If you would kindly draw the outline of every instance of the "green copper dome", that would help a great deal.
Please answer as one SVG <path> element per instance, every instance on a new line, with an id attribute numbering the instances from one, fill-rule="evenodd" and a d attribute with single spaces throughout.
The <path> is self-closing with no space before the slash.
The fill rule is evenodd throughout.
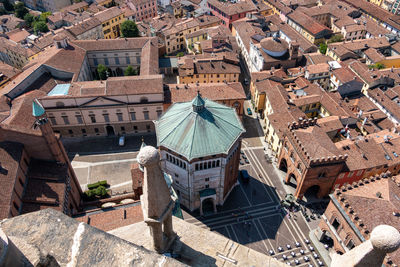
<path id="1" fill-rule="evenodd" d="M 226 154 L 235 142 L 245 131 L 234 109 L 203 98 L 198 94 L 192 102 L 178 103 L 172 105 L 160 118 L 156 123 L 157 141 L 159 146 L 163 146 L 183 156 L 189 160 L 196 158 L 223 153 Z"/>

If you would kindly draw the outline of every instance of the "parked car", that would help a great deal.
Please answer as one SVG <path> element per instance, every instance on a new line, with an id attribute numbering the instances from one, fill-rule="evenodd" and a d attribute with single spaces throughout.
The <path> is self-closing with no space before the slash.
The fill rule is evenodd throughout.
<path id="1" fill-rule="evenodd" d="M 250 108 L 247 108 L 247 111 L 248 115 L 252 115 L 252 112 Z"/>
<path id="2" fill-rule="evenodd" d="M 125 144 L 125 136 L 121 136 L 119 139 L 119 146 L 124 146 Z"/>
<path id="3" fill-rule="evenodd" d="M 248 182 L 250 178 L 249 174 L 248 174 L 247 170 L 242 170 L 240 171 L 240 175 L 241 177 L 243 182 Z"/>

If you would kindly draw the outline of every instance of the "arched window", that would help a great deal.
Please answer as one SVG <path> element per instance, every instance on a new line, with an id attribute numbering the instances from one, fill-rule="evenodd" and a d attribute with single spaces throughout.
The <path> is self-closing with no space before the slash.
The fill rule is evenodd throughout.
<path id="1" fill-rule="evenodd" d="M 290 154 L 290 158 L 294 163 L 295 159 L 294 157 L 294 153 L 292 150 Z"/>
<path id="2" fill-rule="evenodd" d="M 148 103 L 148 98 L 146 97 L 141 97 L 140 99 L 140 103 Z"/>
<path id="3" fill-rule="evenodd" d="M 218 168 L 220 165 L 220 160 L 217 160 L 216 165 Z"/>
<path id="4" fill-rule="evenodd" d="M 298 163 L 297 168 L 300 173 L 302 173 L 302 167 L 301 163 Z"/>

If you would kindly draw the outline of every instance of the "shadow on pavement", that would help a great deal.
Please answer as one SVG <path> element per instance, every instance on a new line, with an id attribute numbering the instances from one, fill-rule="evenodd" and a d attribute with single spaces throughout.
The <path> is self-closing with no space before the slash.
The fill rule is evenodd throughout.
<path id="1" fill-rule="evenodd" d="M 205 216 L 201 216 L 198 209 L 192 212 L 185 210 L 187 212 L 212 230 L 217 232 L 243 245 L 266 239 L 275 239 L 286 212 L 280 208 L 280 203 L 276 200 L 279 199 L 276 189 L 261 182 L 253 177 L 250 177 L 249 181 L 245 183 L 240 180 L 240 184 L 235 187 L 222 206 L 217 206 L 218 212 L 214 214 L 211 208 L 203 210 Z M 226 225 L 232 226 L 227 230 Z"/>
<path id="2" fill-rule="evenodd" d="M 142 137 L 147 145 L 155 146 L 156 148 L 157 143 L 155 134 L 148 134 L 144 135 L 125 135 L 125 145 L 120 147 L 118 143 L 119 139 L 119 136 L 106 136 L 90 137 L 68 138 L 62 138 L 62 142 L 67 152 L 71 161 L 76 155 L 84 156 L 82 155 L 105 154 L 113 153 L 130 152 L 134 152 L 139 151 L 142 141 Z"/>
<path id="3" fill-rule="evenodd" d="M 243 138 L 247 138 L 260 137 L 264 135 L 260 135 L 258 129 L 256 128 L 260 126 L 259 125 L 258 119 L 251 117 L 246 114 L 244 114 L 243 119 L 243 125 L 246 130 L 246 131 L 243 136 Z"/>

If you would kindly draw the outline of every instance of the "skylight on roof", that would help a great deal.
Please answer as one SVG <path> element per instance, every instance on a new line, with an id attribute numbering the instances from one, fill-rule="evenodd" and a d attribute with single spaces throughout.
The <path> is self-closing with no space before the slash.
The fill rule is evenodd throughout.
<path id="1" fill-rule="evenodd" d="M 70 87 L 70 84 L 57 84 L 48 94 L 48 96 L 58 96 L 67 95 Z"/>

